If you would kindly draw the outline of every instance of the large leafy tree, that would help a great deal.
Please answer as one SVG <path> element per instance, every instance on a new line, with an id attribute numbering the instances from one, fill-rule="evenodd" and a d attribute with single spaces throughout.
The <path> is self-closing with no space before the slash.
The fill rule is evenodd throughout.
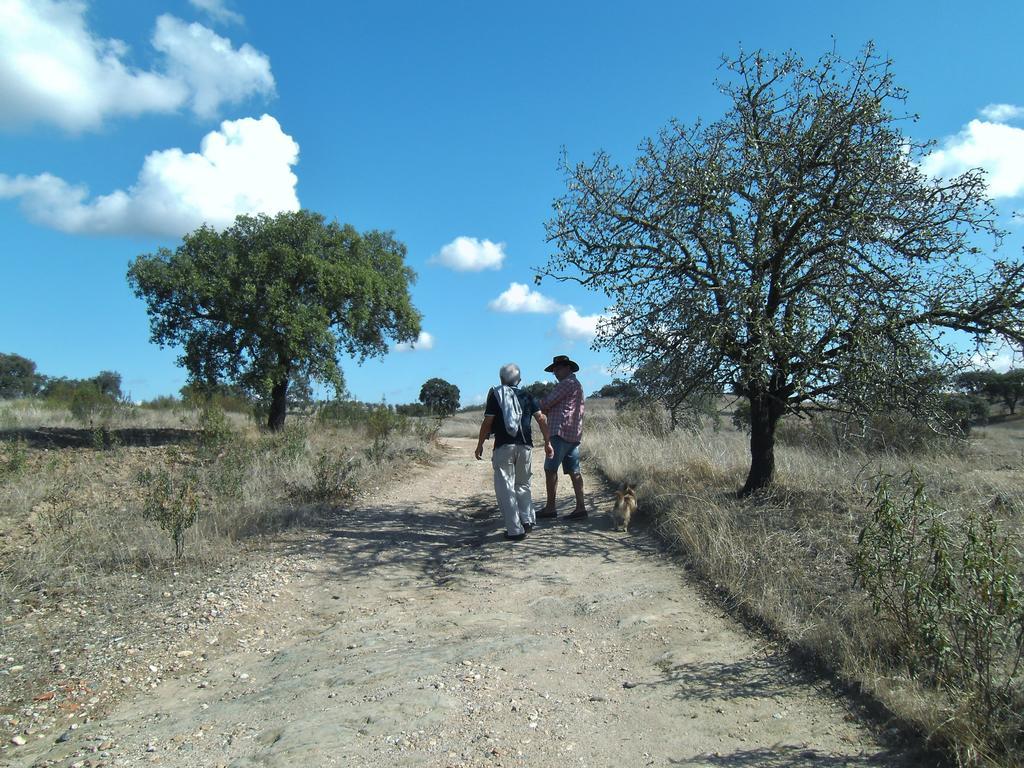
<path id="1" fill-rule="evenodd" d="M 17 354 L 11 353 L 0 353 L 0 399 L 11 399 L 30 396 L 36 394 L 43 385 L 43 377 L 36 373 L 36 362 Z"/>
<path id="2" fill-rule="evenodd" d="M 360 361 L 387 353 L 389 336 L 396 341 L 414 341 L 420 331 L 420 315 L 411 303 L 409 288 L 416 275 L 404 262 L 406 248 L 390 233 L 373 231 L 360 234 L 352 226 L 326 222 L 322 215 L 305 210 L 269 216 L 239 216 L 233 225 L 221 232 L 206 226 L 186 235 L 175 251 L 164 249 L 137 257 L 128 270 L 128 280 L 136 294 L 147 303 L 153 341 L 162 345 L 180 345 L 184 351 L 179 360 L 189 371 L 190 381 L 207 385 L 232 383 L 269 400 L 268 427 L 278 431 L 285 423 L 289 382 L 306 378 L 344 387 L 337 356 L 344 352 Z"/>
<path id="3" fill-rule="evenodd" d="M 908 137 L 899 126 L 909 118 L 895 114 L 906 94 L 895 84 L 890 64 L 870 47 L 850 62 L 831 52 L 810 65 L 794 55 L 743 53 L 723 63 L 725 76 L 718 86 L 732 106 L 718 122 L 688 126 L 675 121 L 642 145 L 633 168 L 617 167 L 603 151 L 591 162 L 565 167 L 568 191 L 555 202 L 547 233 L 559 248 L 540 275 L 575 281 L 608 295 L 614 304 L 594 343 L 612 349 L 620 365 L 646 368 L 648 383 L 661 384 L 673 397 L 732 389 L 749 399 L 751 464 L 743 492 L 756 491 L 774 480 L 774 430 L 782 415 L 812 408 L 920 407 L 924 370 L 959 359 L 948 328 L 978 339 L 994 334 L 1024 342 L 1024 264 L 982 256 L 976 246 L 980 234 L 1000 235 L 980 170 L 943 181 L 926 176 L 919 164 L 931 146 Z"/>
<path id="4" fill-rule="evenodd" d="M 457 386 L 443 379 L 434 377 L 428 380 L 422 385 L 419 397 L 420 402 L 429 409 L 431 413 L 444 416 L 453 414 L 460 407 L 460 391 Z"/>

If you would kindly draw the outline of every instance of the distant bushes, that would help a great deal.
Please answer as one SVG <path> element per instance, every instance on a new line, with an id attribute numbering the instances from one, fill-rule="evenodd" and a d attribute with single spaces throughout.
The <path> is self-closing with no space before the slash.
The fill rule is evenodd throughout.
<path id="1" fill-rule="evenodd" d="M 937 402 L 937 409 L 926 414 L 903 411 L 859 415 L 824 411 L 812 412 L 799 416 L 789 416 L 780 421 L 776 430 L 776 439 L 780 444 L 831 450 L 910 454 L 929 450 L 957 448 L 975 425 L 987 424 L 990 404 L 982 397 L 956 393 L 942 395 Z M 747 400 L 739 400 L 731 417 L 733 425 L 742 431 L 749 431 L 750 409 Z"/>

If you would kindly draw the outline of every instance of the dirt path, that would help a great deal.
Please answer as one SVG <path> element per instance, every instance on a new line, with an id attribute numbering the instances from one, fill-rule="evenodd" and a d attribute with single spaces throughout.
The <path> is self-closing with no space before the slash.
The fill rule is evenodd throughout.
<path id="1" fill-rule="evenodd" d="M 287 536 L 276 554 L 290 578 L 240 619 L 228 642 L 210 637 L 179 653 L 182 669 L 58 742 L 50 738 L 5 754 L 17 765 L 105 766 L 156 763 L 169 766 L 589 766 L 902 766 L 825 688 L 801 681 L 765 641 L 749 635 L 701 597 L 647 535 L 613 533 L 607 514 L 593 514 L 586 522 L 541 524 L 524 543 L 507 543 L 494 508 L 489 464 L 472 460 L 472 440 L 448 439 L 451 450 L 441 464 L 423 471 L 344 518 L 333 530 Z M 535 492 L 540 487 L 539 452 L 535 452 Z M 605 497 L 591 493 L 591 501 L 606 511 Z M 571 489 L 563 487 L 560 501 L 569 506 Z"/>

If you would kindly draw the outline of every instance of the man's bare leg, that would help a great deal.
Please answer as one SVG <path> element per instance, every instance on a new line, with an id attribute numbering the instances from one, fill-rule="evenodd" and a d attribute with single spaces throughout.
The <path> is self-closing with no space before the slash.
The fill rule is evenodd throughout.
<path id="1" fill-rule="evenodd" d="M 556 495 L 558 480 L 557 470 L 553 472 L 545 471 L 545 475 L 547 496 L 547 501 L 543 510 L 538 513 L 538 517 L 554 517 L 556 514 Z"/>
<path id="2" fill-rule="evenodd" d="M 576 502 L 575 512 L 586 512 L 582 473 L 572 474 L 571 476 L 574 492 L 575 492 Z"/>

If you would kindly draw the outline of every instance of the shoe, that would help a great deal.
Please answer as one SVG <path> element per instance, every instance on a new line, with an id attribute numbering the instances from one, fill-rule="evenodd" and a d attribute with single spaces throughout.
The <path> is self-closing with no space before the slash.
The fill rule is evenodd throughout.
<path id="1" fill-rule="evenodd" d="M 519 534 L 515 535 L 511 534 L 506 531 L 504 535 L 505 539 L 511 541 L 521 541 L 525 539 L 526 533 Z"/>
<path id="2" fill-rule="evenodd" d="M 588 513 L 585 509 L 583 510 L 577 510 L 564 517 L 565 520 L 576 520 L 583 519 L 588 517 Z"/>
<path id="3" fill-rule="evenodd" d="M 527 534 L 531 533 L 533 529 L 533 524 L 527 523 L 523 523 L 523 525 L 524 529 Z"/>
<path id="4" fill-rule="evenodd" d="M 535 514 L 538 519 L 553 519 L 557 517 L 557 510 L 547 511 L 546 509 L 542 509 Z"/>

